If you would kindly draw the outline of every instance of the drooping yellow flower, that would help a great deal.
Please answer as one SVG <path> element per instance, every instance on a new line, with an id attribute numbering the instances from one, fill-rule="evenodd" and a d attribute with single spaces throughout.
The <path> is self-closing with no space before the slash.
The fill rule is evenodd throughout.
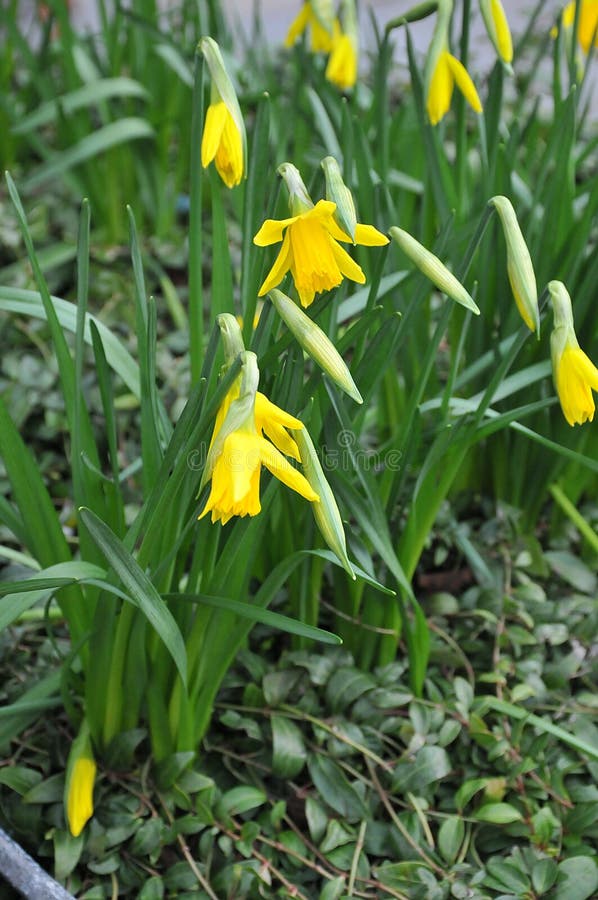
<path id="1" fill-rule="evenodd" d="M 592 390 L 598 391 L 598 369 L 579 346 L 569 344 L 564 349 L 558 359 L 555 377 L 557 391 L 563 412 L 568 423 L 572 426 L 593 420 L 595 407 Z"/>
<path id="2" fill-rule="evenodd" d="M 551 337 L 551 353 L 554 379 L 557 392 L 563 413 L 570 426 L 594 420 L 595 406 L 592 390 L 598 391 L 598 369 L 580 347 L 575 333 L 570 296 L 561 281 L 551 281 L 548 286 L 554 312 L 554 327 Z"/>
<path id="3" fill-rule="evenodd" d="M 344 91 L 353 88 L 357 79 L 358 61 L 357 48 L 353 38 L 347 33 L 340 33 L 334 38 L 332 51 L 327 64 L 325 75 L 328 80 Z"/>
<path id="4" fill-rule="evenodd" d="M 311 502 L 318 502 L 319 498 L 304 476 L 288 462 L 284 453 L 300 461 L 298 446 L 286 429 L 303 429 L 302 422 L 279 408 L 256 390 L 259 376 L 255 354 L 244 351 L 242 355 L 242 373 L 225 398 L 216 419 L 202 483 L 211 477 L 211 492 L 199 519 L 211 511 L 212 523 L 220 521 L 224 526 L 232 516 L 257 515 L 261 509 L 259 487 L 262 464 L 281 481 Z"/>
<path id="5" fill-rule="evenodd" d="M 579 15 L 578 34 L 577 38 L 579 45 L 587 56 L 594 38 L 594 45 L 598 47 L 598 33 L 595 38 L 594 36 L 598 25 L 598 0 L 581 0 L 581 6 Z M 565 29 L 572 29 L 575 18 L 576 4 L 573 0 L 567 4 L 563 11 L 562 16 L 562 24 Z M 552 36 L 556 36 L 556 29 L 553 29 Z"/>
<path id="6" fill-rule="evenodd" d="M 297 169 L 289 163 L 284 163 L 278 170 L 285 180 L 290 194 L 291 217 L 281 220 L 267 219 L 254 237 L 254 243 L 259 246 L 267 246 L 282 241 L 282 247 L 275 262 L 259 290 L 260 297 L 279 284 L 287 272 L 291 272 L 301 303 L 305 308 L 311 304 L 316 294 L 337 287 L 345 277 L 358 283 L 365 283 L 365 276 L 361 268 L 340 245 L 338 241 L 368 246 L 380 246 L 388 243 L 388 238 L 371 225 L 357 223 L 353 239 L 342 230 L 335 220 L 336 203 L 328 200 L 320 200 L 314 206 Z"/>
<path id="7" fill-rule="evenodd" d="M 482 113 L 482 105 L 472 80 L 463 64 L 449 52 L 449 39 L 450 25 L 453 8 L 453 0 L 437 0 L 437 18 L 426 62 L 425 75 L 425 86 L 426 104 L 429 120 L 433 126 L 438 124 L 449 110 L 455 85 L 455 83 L 476 113 Z"/>
<path id="8" fill-rule="evenodd" d="M 343 0 L 340 13 L 341 23 L 335 22 L 333 32 L 332 51 L 329 58 L 325 74 L 328 80 L 344 91 L 353 88 L 357 80 L 358 64 L 358 34 L 357 19 L 354 0 Z"/>
<path id="9" fill-rule="evenodd" d="M 304 2 L 297 16 L 291 24 L 285 40 L 285 46 L 289 47 L 293 46 L 299 37 L 308 29 L 310 34 L 310 50 L 315 53 L 329 53 L 333 48 L 333 37 L 334 19 L 331 4 L 321 2 L 317 3 L 311 2 Z"/>
<path id="10" fill-rule="evenodd" d="M 80 757 L 74 761 L 68 787 L 66 809 L 68 825 L 72 835 L 76 837 L 81 833 L 85 825 L 93 814 L 93 790 L 97 768 L 94 759 L 86 757 Z"/>
<path id="11" fill-rule="evenodd" d="M 201 150 L 201 159 L 204 169 L 214 160 L 218 172 L 227 187 L 231 188 L 240 183 L 244 173 L 243 148 L 242 138 L 232 117 L 223 100 L 209 106 L 205 122 Z"/>
<path id="12" fill-rule="evenodd" d="M 217 44 L 212 38 L 206 37 L 200 41 L 200 46 L 207 62 L 212 80 L 211 85 L 211 101 L 207 111 L 203 132 L 201 148 L 201 162 L 204 169 L 214 160 L 217 171 L 227 187 L 232 188 L 241 182 L 245 171 L 245 147 L 246 141 L 244 124 L 234 89 L 227 73 Z"/>
<path id="13" fill-rule="evenodd" d="M 450 109 L 455 83 L 473 109 L 478 114 L 482 112 L 482 105 L 474 84 L 466 69 L 460 61 L 445 49 L 439 55 L 430 80 L 426 104 L 429 118 L 432 125 L 438 124 Z"/>

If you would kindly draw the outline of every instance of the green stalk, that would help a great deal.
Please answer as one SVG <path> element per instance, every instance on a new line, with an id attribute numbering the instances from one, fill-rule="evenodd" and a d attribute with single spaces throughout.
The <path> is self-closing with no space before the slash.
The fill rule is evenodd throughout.
<path id="1" fill-rule="evenodd" d="M 203 177 L 201 161 L 201 146 L 204 112 L 204 64 L 203 55 L 197 47 L 195 53 L 190 156 L 190 208 L 189 231 L 189 259 L 188 263 L 189 283 L 189 344 L 192 382 L 196 381 L 201 374 L 203 355 L 203 293 L 202 270 L 202 185 Z"/>
<path id="2" fill-rule="evenodd" d="M 548 487 L 551 495 L 587 542 L 595 553 L 598 553 L 598 535 L 565 494 L 558 484 L 553 484 Z"/>

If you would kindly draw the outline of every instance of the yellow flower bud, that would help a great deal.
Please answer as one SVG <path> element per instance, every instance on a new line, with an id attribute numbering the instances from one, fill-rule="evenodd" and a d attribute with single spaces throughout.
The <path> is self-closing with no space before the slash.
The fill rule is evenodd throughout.
<path id="1" fill-rule="evenodd" d="M 77 737 L 73 742 L 68 758 L 64 797 L 64 805 L 69 829 L 74 838 L 79 835 L 93 814 L 93 790 L 97 768 L 93 753 L 88 725 L 84 719 Z"/>
<path id="2" fill-rule="evenodd" d="M 514 210 L 509 198 L 502 196 L 495 196 L 489 202 L 496 210 L 499 216 L 506 242 L 507 252 L 507 270 L 509 279 L 518 310 L 525 324 L 532 332 L 536 331 L 539 339 L 540 325 L 536 281 L 532 261 Z"/>

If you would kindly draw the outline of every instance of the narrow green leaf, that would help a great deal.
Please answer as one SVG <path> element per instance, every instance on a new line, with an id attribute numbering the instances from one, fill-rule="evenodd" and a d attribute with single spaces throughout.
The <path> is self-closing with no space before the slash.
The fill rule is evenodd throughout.
<path id="1" fill-rule="evenodd" d="M 60 113 L 66 117 L 80 109 L 97 105 L 111 98 L 133 97 L 140 99 L 148 99 L 149 95 L 148 91 L 138 82 L 126 77 L 99 79 L 41 104 L 36 110 L 19 121 L 12 129 L 13 134 L 25 134 L 55 121 Z"/>
<path id="2" fill-rule="evenodd" d="M 123 144 L 129 144 L 133 141 L 154 138 L 155 132 L 146 120 L 134 117 L 121 119 L 103 126 L 93 133 L 82 138 L 78 143 L 63 151 L 55 154 L 49 159 L 38 167 L 30 176 L 23 181 L 23 190 L 33 191 L 45 183 L 64 174 L 74 167 L 88 160 L 104 153 L 111 148 Z"/>
<path id="3" fill-rule="evenodd" d="M 157 590 L 124 545 L 104 522 L 89 509 L 81 509 L 79 514 L 109 563 L 122 582 L 133 601 L 141 610 L 160 637 L 172 658 L 185 685 L 187 676 L 187 662 L 184 642 L 176 622 Z"/>
<path id="4" fill-rule="evenodd" d="M 319 628 L 305 624 L 299 621 L 254 605 L 223 596 L 211 596 L 200 594 L 173 593 L 164 595 L 165 600 L 182 600 L 196 602 L 217 609 L 225 609 L 242 617 L 271 626 L 285 632 L 305 637 L 328 644 L 337 645 L 342 644 L 342 640 L 337 635 Z"/>

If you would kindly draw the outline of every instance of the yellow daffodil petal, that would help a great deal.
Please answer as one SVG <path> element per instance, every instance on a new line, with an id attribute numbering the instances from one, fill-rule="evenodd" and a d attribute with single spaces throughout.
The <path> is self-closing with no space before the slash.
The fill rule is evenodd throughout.
<path id="1" fill-rule="evenodd" d="M 315 502 L 319 501 L 319 496 L 312 488 L 306 478 L 296 469 L 287 460 L 274 446 L 264 439 L 262 439 L 261 448 L 261 455 L 262 461 L 266 468 L 281 481 L 289 487 L 311 502 Z"/>
<path id="2" fill-rule="evenodd" d="M 454 78 L 448 62 L 449 52 L 441 52 L 431 78 L 427 100 L 427 110 L 430 121 L 433 126 L 439 123 L 449 110 L 454 87 Z"/>
<path id="3" fill-rule="evenodd" d="M 351 88 L 355 85 L 357 78 L 357 53 L 353 42 L 348 34 L 343 34 L 335 41 L 327 66 L 325 74 L 327 79 L 342 90 L 347 90 Z"/>
<path id="4" fill-rule="evenodd" d="M 598 0 L 584 0 L 580 15 L 578 40 L 580 45 L 585 53 L 588 54 L 594 37 L 595 45 L 598 46 L 598 33 L 594 36 L 598 25 Z"/>
<path id="5" fill-rule="evenodd" d="M 455 82 L 467 101 L 477 114 L 481 113 L 483 110 L 481 102 L 474 84 L 466 69 L 460 61 L 450 54 L 446 54 L 447 58 L 447 63 L 453 76 Z"/>
<path id="6" fill-rule="evenodd" d="M 342 247 L 338 244 L 332 242 L 332 251 L 340 272 L 346 277 L 353 281 L 361 284 L 365 283 L 366 279 L 362 269 Z"/>
<path id="7" fill-rule="evenodd" d="M 263 432 L 280 452 L 300 462 L 300 454 L 296 443 L 282 426 L 275 422 L 265 422 L 263 426 Z"/>
<path id="8" fill-rule="evenodd" d="M 372 225 L 357 223 L 355 230 L 355 243 L 364 246 L 382 246 L 389 243 L 389 238 L 378 230 Z"/>
<path id="9" fill-rule="evenodd" d="M 286 430 L 287 428 L 296 429 L 304 428 L 301 421 L 292 416 L 272 403 L 261 393 L 257 391 L 255 406 L 255 421 L 258 432 L 263 431 L 276 447 L 284 454 L 300 461 L 299 451 L 296 443 Z"/>
<path id="10" fill-rule="evenodd" d="M 223 101 L 209 106 L 206 116 L 203 132 L 201 150 L 201 163 L 205 169 L 214 159 L 218 150 L 225 126 L 226 119 L 228 112 Z"/>
<path id="11" fill-rule="evenodd" d="M 333 36 L 326 28 L 322 26 L 314 14 L 311 20 L 310 35 L 310 48 L 313 53 L 327 53 L 331 51 L 333 46 Z"/>
<path id="12" fill-rule="evenodd" d="M 292 263 L 292 254 L 290 236 L 288 231 L 285 237 L 281 249 L 271 269 L 259 290 L 258 295 L 260 297 L 266 294 L 272 288 L 279 284 L 286 273 L 291 267 Z"/>
<path id="13" fill-rule="evenodd" d="M 309 3 L 304 3 L 296 17 L 291 24 L 285 40 L 285 46 L 290 47 L 295 43 L 297 39 L 305 30 L 310 21 L 312 15 L 310 5 Z"/>
<path id="14" fill-rule="evenodd" d="M 283 410 L 275 404 L 270 401 L 264 394 L 256 391 L 255 411 L 256 425 L 260 429 L 260 423 L 271 420 L 287 428 L 298 430 L 303 428 L 303 424 L 300 420 Z"/>
<path id="15" fill-rule="evenodd" d="M 298 215 L 281 220 L 267 219 L 263 224 L 253 239 L 253 243 L 259 246 L 268 246 L 274 243 L 278 243 L 282 240 L 284 229 L 298 220 Z"/>

